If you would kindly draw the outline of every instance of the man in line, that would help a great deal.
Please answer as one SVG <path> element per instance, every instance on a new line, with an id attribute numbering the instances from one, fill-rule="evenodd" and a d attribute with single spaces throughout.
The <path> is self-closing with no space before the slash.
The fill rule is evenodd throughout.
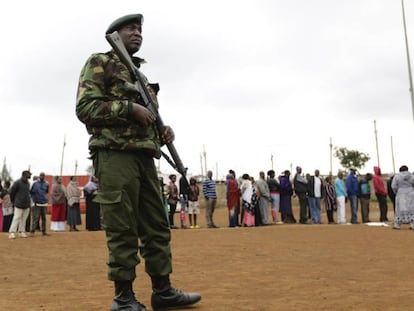
<path id="1" fill-rule="evenodd" d="M 131 74 L 115 52 L 112 50 L 106 53 L 97 53 L 90 56 L 82 70 L 79 81 L 76 108 L 77 117 L 85 124 L 90 135 L 89 146 L 95 171 L 100 183 L 100 187 L 96 200 L 100 202 L 109 253 L 108 264 L 108 278 L 114 282 L 115 294 L 110 311 L 122 310 L 143 311 L 148 309 L 135 298 L 132 285 L 136 275 L 136 265 L 140 263 L 138 250 L 145 261 L 145 270 L 152 280 L 152 292 L 151 301 L 152 309 L 156 311 L 165 310 L 191 305 L 199 301 L 202 297 L 196 293 L 185 293 L 172 287 L 170 280 L 172 269 L 172 259 L 170 247 L 170 232 L 162 198 L 154 158 L 160 158 L 161 154 L 160 145 L 166 143 L 171 143 L 174 139 L 174 133 L 168 125 L 159 132 L 156 125 L 156 116 L 144 106 L 141 95 L 131 91 L 130 85 L 134 82 Z M 117 31 L 131 58 L 138 68 L 145 60 L 132 56 L 140 49 L 142 42 L 142 30 L 143 16 L 139 14 L 130 14 L 117 19 L 107 28 L 106 35 Z M 157 103 L 156 93 L 160 90 L 157 84 L 150 84 L 143 75 L 145 87 L 154 103 Z"/>
<path id="2" fill-rule="evenodd" d="M 362 223 L 366 223 L 370 222 L 369 217 L 369 213 L 370 209 L 369 208 L 371 196 L 371 191 L 370 182 L 372 178 L 373 177 L 371 173 L 367 173 L 360 181 L 360 193 L 361 211 Z"/>
<path id="3" fill-rule="evenodd" d="M 381 173 L 381 171 L 380 167 L 376 166 L 374 166 L 374 170 L 373 183 L 375 194 L 377 198 L 379 206 L 380 212 L 380 222 L 388 222 L 387 213 L 388 209 L 387 202 L 387 196 L 388 194 L 386 189 L 384 183 Z"/>
<path id="4" fill-rule="evenodd" d="M 47 236 L 46 229 L 46 218 L 48 202 L 48 197 L 49 185 L 45 178 L 45 173 L 41 172 L 37 181 L 33 183 L 30 193 L 34 205 L 32 209 L 33 215 L 33 219 L 30 234 L 33 238 L 39 220 L 41 220 L 41 231 L 43 236 Z"/>
<path id="5" fill-rule="evenodd" d="M 309 204 L 312 222 L 312 224 L 321 224 L 321 201 L 323 190 L 323 183 L 318 169 L 316 169 L 314 176 L 309 177 L 308 198 Z"/>
<path id="6" fill-rule="evenodd" d="M 360 193 L 360 188 L 358 179 L 356 175 L 356 170 L 355 168 L 351 168 L 349 174 L 347 175 L 345 183 L 346 183 L 346 188 L 348 197 L 350 202 L 351 216 L 351 222 L 352 224 L 356 224 L 358 223 L 357 219 L 358 205 L 358 197 Z"/>
<path id="7" fill-rule="evenodd" d="M 27 236 L 25 232 L 26 221 L 30 211 L 31 200 L 30 197 L 30 187 L 29 180 L 31 177 L 30 171 L 26 170 L 21 173 L 22 174 L 21 178 L 15 182 L 12 186 L 10 190 L 10 197 L 14 207 L 15 207 L 14 212 L 12 223 L 10 227 L 9 234 L 9 239 L 15 239 L 17 230 L 19 231 L 19 237 L 26 238 Z"/>
<path id="8" fill-rule="evenodd" d="M 203 189 L 202 187 L 204 197 L 206 202 L 206 220 L 207 228 L 217 228 L 219 227 L 214 224 L 213 216 L 216 205 L 217 199 L 216 186 L 215 182 L 212 178 L 213 174 L 211 170 L 210 169 L 207 173 L 207 177 L 203 182 Z"/>
<path id="9" fill-rule="evenodd" d="M 308 186 L 308 182 L 302 174 L 302 169 L 300 166 L 296 166 L 296 173 L 294 177 L 294 190 L 297 197 L 298 197 L 300 210 L 300 220 L 299 220 L 301 224 L 307 224 L 308 214 L 308 201 L 307 194 Z"/>

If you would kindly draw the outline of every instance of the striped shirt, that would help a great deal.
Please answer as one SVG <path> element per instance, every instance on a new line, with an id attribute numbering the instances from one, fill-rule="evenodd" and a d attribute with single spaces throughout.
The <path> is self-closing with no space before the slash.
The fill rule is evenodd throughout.
<path id="1" fill-rule="evenodd" d="M 203 182 L 203 194 L 206 199 L 215 199 L 217 198 L 215 181 L 211 179 L 205 179 Z"/>

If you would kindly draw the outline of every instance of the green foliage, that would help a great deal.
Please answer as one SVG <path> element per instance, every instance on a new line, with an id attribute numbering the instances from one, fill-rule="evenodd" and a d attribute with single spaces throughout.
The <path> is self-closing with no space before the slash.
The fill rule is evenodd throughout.
<path id="1" fill-rule="evenodd" d="M 347 148 L 343 147 L 335 147 L 335 151 L 334 156 L 339 159 L 341 165 L 348 170 L 352 168 L 360 169 L 364 167 L 366 162 L 370 161 L 370 156 L 367 154 L 360 152 L 356 150 L 348 150 Z"/>
<path id="2" fill-rule="evenodd" d="M 1 173 L 1 176 L 0 177 L 2 181 L 12 180 L 10 173 L 11 172 L 7 169 L 6 162 L 6 158 L 4 158 L 4 161 Z"/>

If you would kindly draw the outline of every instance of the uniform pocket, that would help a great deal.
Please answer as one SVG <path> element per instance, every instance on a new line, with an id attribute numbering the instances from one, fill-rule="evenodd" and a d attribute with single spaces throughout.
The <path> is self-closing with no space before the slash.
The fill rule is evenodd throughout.
<path id="1" fill-rule="evenodd" d="M 94 201 L 100 203 L 103 219 L 103 229 L 114 232 L 126 231 L 130 228 L 128 220 L 129 219 L 126 207 L 122 203 L 122 191 L 110 191 L 106 192 L 102 191 L 98 191 Z"/>

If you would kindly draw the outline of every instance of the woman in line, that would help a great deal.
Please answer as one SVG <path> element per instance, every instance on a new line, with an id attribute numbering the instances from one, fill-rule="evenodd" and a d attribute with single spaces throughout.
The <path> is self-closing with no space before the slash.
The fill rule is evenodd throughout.
<path id="1" fill-rule="evenodd" d="M 248 174 L 243 174 L 242 179 L 241 188 L 240 186 L 242 201 L 242 205 L 244 210 L 243 221 L 243 226 L 250 227 L 255 226 L 255 209 L 257 201 L 257 197 L 255 188 Z"/>
<path id="2" fill-rule="evenodd" d="M 293 185 L 290 179 L 290 170 L 285 170 L 283 174 L 279 177 L 280 189 L 280 208 L 281 216 L 283 223 L 297 223 L 293 213 L 292 206 Z"/>
<path id="3" fill-rule="evenodd" d="M 169 176 L 170 182 L 168 188 L 168 194 L 169 214 L 169 220 L 170 228 L 173 229 L 178 229 L 178 227 L 174 225 L 174 217 L 177 206 L 178 200 L 178 188 L 176 184 L 176 175 L 172 174 Z"/>
<path id="4" fill-rule="evenodd" d="M 325 198 L 324 196 L 325 203 L 325 207 L 329 225 L 330 224 L 335 224 L 333 215 L 334 211 L 336 211 L 337 208 L 336 195 L 335 187 L 332 182 L 332 176 L 330 175 L 325 178 L 324 188 Z"/>
<path id="5" fill-rule="evenodd" d="M 94 202 L 94 198 L 96 197 L 98 189 L 98 180 L 96 176 L 91 176 L 89 181 L 83 189 L 84 193 L 86 209 L 85 222 L 86 220 L 86 230 L 90 231 L 94 231 L 101 230 L 101 218 L 100 203 Z"/>
<path id="6" fill-rule="evenodd" d="M 51 220 L 51 230 L 57 232 L 61 231 L 65 231 L 66 209 L 66 190 L 62 184 L 62 177 L 58 176 L 55 176 L 53 185 L 52 186 L 52 192 L 51 199 L 52 203 Z"/>
<path id="7" fill-rule="evenodd" d="M 81 224 L 80 206 L 80 202 L 81 192 L 78 183 L 75 176 L 71 176 L 69 184 L 67 186 L 67 193 L 68 207 L 67 222 L 70 227 L 70 231 L 80 231 L 75 226 Z"/>
<path id="8" fill-rule="evenodd" d="M 401 224 L 406 223 L 410 223 L 410 229 L 414 231 L 414 175 L 409 172 L 407 165 L 400 166 L 399 172 L 393 179 L 391 186 L 393 190 L 396 195 L 396 203 L 393 229 L 401 229 Z"/>

